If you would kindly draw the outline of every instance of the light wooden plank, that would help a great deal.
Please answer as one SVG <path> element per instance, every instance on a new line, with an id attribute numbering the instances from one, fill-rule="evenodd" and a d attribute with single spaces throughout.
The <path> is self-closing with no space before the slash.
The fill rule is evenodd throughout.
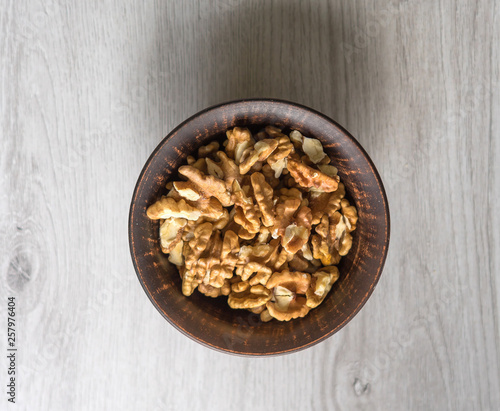
<path id="1" fill-rule="evenodd" d="M 228 0 L 64 2 L 38 1 L 7 1 L 0 12 L 0 100 L 1 104 L 0 195 L 0 299 L 17 296 L 19 352 L 18 409 L 54 410 L 137 409 L 162 410 L 339 409 L 493 410 L 500 408 L 499 272 L 500 224 L 496 206 L 500 199 L 499 166 L 500 99 L 499 8 L 494 0 L 480 2 L 430 1 L 302 1 Z M 392 217 L 392 241 L 386 267 L 377 289 L 361 313 L 335 337 L 304 352 L 277 358 L 254 359 L 233 357 L 206 349 L 176 332 L 153 308 L 136 279 L 128 252 L 127 223 L 129 203 L 135 181 L 150 152 L 173 127 L 200 109 L 227 100 L 247 97 L 272 97 L 288 99 L 316 108 L 340 122 L 358 138 L 378 167 L 386 186 Z M 6 381 L 5 335 L 0 337 L 0 383 Z M 0 311 L 5 319 L 6 305 L 2 301 Z"/>

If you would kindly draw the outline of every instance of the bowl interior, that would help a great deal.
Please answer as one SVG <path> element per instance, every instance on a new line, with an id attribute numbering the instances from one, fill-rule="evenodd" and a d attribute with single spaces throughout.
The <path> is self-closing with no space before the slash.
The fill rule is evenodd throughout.
<path id="1" fill-rule="evenodd" d="M 358 312 L 370 295 L 380 276 L 387 252 L 389 237 L 389 213 L 385 193 L 379 176 L 369 157 L 353 137 L 332 120 L 308 108 L 287 102 L 272 100 L 248 100 L 224 104 L 202 111 L 180 125 L 161 142 L 148 160 L 137 182 L 130 209 L 129 232 L 131 254 L 141 284 L 154 305 L 171 324 L 193 339 L 212 348 L 242 355 L 269 355 L 285 353 L 304 348 L 320 341 L 336 332 Z M 272 321 L 267 323 L 260 322 L 259 317 L 245 310 L 232 310 L 227 304 L 227 296 L 213 299 L 195 291 L 191 297 L 185 297 L 181 291 L 181 280 L 176 267 L 170 263 L 160 249 L 158 236 L 159 222 L 147 219 L 146 208 L 168 191 L 165 186 L 169 179 L 178 177 L 176 171 L 197 148 L 215 139 L 222 139 L 227 129 L 236 126 L 246 126 L 254 131 L 270 124 L 289 130 L 297 129 L 307 136 L 319 139 L 338 170 L 341 180 L 345 184 L 347 196 L 357 209 L 359 218 L 357 228 L 353 233 L 353 245 L 347 256 L 343 257 L 339 265 L 340 277 L 322 304 L 305 317 L 287 322 Z"/>

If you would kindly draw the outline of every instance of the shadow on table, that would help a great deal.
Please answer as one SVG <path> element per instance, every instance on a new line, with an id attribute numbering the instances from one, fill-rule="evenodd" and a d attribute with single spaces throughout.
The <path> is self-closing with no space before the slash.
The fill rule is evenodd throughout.
<path id="1" fill-rule="evenodd" d="M 166 5 L 158 13 L 158 31 L 156 40 L 145 55 L 149 60 L 148 69 L 156 76 L 151 83 L 154 87 L 148 95 L 149 107 L 165 114 L 166 130 L 170 130 L 189 116 L 208 106 L 235 99 L 263 97 L 285 99 L 312 107 L 331 117 L 352 131 L 364 146 L 369 141 L 363 137 L 373 132 L 373 105 L 366 102 L 381 101 L 382 91 L 379 85 L 384 84 L 383 73 L 376 73 L 375 57 L 384 53 L 383 44 L 356 26 L 361 11 L 354 5 L 333 1 L 308 2 L 296 0 L 261 1 L 255 0 L 221 0 L 213 2 L 192 2 L 192 9 L 179 3 Z M 380 30 L 383 25 L 375 18 L 371 23 L 377 23 Z M 385 108 L 377 106 L 377 115 Z M 372 49 L 377 45 L 377 55 Z"/>
<path id="2" fill-rule="evenodd" d="M 370 73 L 364 73 L 359 70 L 371 71 L 365 60 L 363 66 L 355 66 L 353 59 L 353 39 L 356 29 L 349 26 L 349 22 L 343 21 L 343 15 L 350 15 L 336 2 L 307 2 L 296 0 L 283 0 L 276 2 L 260 2 L 248 1 L 241 4 L 235 0 L 226 0 L 221 7 L 213 12 L 205 25 L 209 30 L 200 34 L 195 45 L 198 61 L 205 62 L 206 70 L 212 75 L 204 80 L 209 83 L 203 89 L 206 106 L 240 98 L 269 97 L 294 101 L 314 108 L 348 126 L 349 109 L 362 106 L 363 101 L 356 101 L 363 93 L 349 93 L 350 89 L 359 89 L 359 79 L 370 79 Z M 377 92 L 371 88 L 370 93 Z"/>

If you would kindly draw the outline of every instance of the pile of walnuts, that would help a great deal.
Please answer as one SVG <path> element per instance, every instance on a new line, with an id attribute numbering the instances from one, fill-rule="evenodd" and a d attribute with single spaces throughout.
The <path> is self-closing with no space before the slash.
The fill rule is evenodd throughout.
<path id="1" fill-rule="evenodd" d="M 209 297 L 227 296 L 230 308 L 247 309 L 260 316 L 262 321 L 276 320 L 285 321 L 304 316 L 323 301 L 340 274 L 336 266 L 352 245 L 351 232 L 356 229 L 357 211 L 344 197 L 345 189 L 319 140 L 305 137 L 296 129 L 287 135 L 276 127 L 270 126 L 254 135 L 248 129 L 236 127 L 227 131 L 223 148 L 215 141 L 198 149 L 197 158 L 189 156 L 186 164 L 178 169 L 181 180 L 168 183 L 169 193 L 147 209 L 148 218 L 161 221 L 159 233 L 162 251 L 169 254 L 169 261 L 178 266 L 184 295 L 190 296 L 196 288 Z"/>

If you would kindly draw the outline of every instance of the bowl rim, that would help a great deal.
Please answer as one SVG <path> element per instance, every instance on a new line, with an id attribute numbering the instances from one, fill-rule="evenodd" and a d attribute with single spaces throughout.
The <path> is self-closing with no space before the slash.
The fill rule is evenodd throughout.
<path id="1" fill-rule="evenodd" d="M 269 98 L 245 98 L 226 101 L 205 108 L 192 115 L 171 130 L 157 145 L 148 158 L 143 166 L 135 184 L 130 205 L 128 219 L 128 236 L 130 253 L 135 272 L 144 291 L 153 305 L 168 322 L 184 335 L 204 346 L 219 352 L 245 357 L 265 357 L 282 355 L 297 352 L 313 346 L 327 339 L 342 329 L 355 317 L 368 301 L 380 279 L 387 258 L 390 241 L 390 211 L 386 192 L 380 175 L 369 155 L 353 135 L 337 122 L 328 116 L 310 107 L 283 99 Z M 368 164 L 379 186 L 382 199 L 384 212 L 386 219 L 386 236 L 383 249 L 383 254 L 375 276 L 367 293 L 359 303 L 339 325 L 316 339 L 304 344 L 288 349 L 266 353 L 249 352 L 237 351 L 211 344 L 186 330 L 174 321 L 164 312 L 146 287 L 139 273 L 140 269 L 135 256 L 133 244 L 133 214 L 139 188 L 145 174 L 154 158 L 168 140 L 187 124 L 204 114 L 208 112 L 218 110 L 226 106 L 244 103 L 276 103 L 289 106 L 307 111 L 316 116 L 320 117 L 324 120 L 331 123 L 341 131 L 343 135 L 351 140 Z"/>

